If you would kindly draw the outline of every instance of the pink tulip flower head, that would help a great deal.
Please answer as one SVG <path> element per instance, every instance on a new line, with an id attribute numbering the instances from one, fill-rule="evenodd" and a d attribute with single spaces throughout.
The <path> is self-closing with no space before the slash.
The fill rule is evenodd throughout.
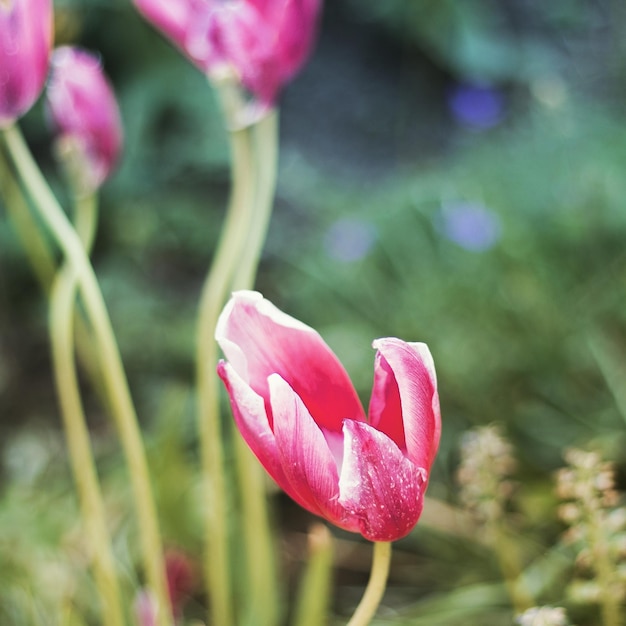
<path id="1" fill-rule="evenodd" d="M 201 69 L 210 76 L 217 77 L 229 71 L 234 72 L 242 84 L 263 108 L 271 107 L 275 102 L 281 87 L 295 75 L 307 58 L 312 47 L 322 0 L 133 0 L 141 13 L 170 39 Z"/>
<path id="2" fill-rule="evenodd" d="M 61 142 L 69 143 L 78 153 L 81 166 L 80 176 L 87 188 L 93 190 L 99 187 L 111 173 L 119 157 L 122 145 L 122 130 L 118 106 L 112 88 L 103 73 L 99 59 L 87 51 L 69 46 L 56 48 L 52 56 L 52 71 L 47 90 L 47 103 L 51 119 L 59 134 Z"/>
<path id="3" fill-rule="evenodd" d="M 0 128 L 8 126 L 30 109 L 42 91 L 47 74 L 53 33 L 52 4 L 51 0 L 0 0 Z"/>
<path id="4" fill-rule="evenodd" d="M 350 379 L 341 363 L 316 331 L 280 311 L 258 293 L 242 291 L 234 294 L 222 313 L 216 329 L 216 338 L 227 359 L 218 364 L 218 373 L 227 389 L 236 423 L 246 442 L 271 476 L 286 493 L 306 509 L 349 531 L 358 532 L 371 541 L 393 541 L 407 535 L 415 525 L 421 513 L 431 466 L 438 448 L 441 428 L 439 404 L 433 360 L 424 343 L 408 343 L 396 338 L 377 339 L 372 345 L 376 350 L 373 389 L 367 418 Z"/>

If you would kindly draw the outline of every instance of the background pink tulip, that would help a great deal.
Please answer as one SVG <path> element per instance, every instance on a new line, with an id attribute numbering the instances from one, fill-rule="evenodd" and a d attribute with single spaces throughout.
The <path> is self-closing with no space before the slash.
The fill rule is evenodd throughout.
<path id="1" fill-rule="evenodd" d="M 7 126 L 28 111 L 37 99 L 43 88 L 47 73 L 53 32 L 52 7 L 51 0 L 0 0 L 0 128 Z"/>
<path id="2" fill-rule="evenodd" d="M 310 54 L 322 0 L 175 0 L 168 2 L 161 0 L 135 0 L 135 4 L 142 14 L 180 48 L 196 65 L 209 74 L 217 74 L 227 67 L 235 71 L 242 83 L 263 106 L 270 106 L 274 103 L 283 84 L 293 77 Z"/>
<path id="3" fill-rule="evenodd" d="M 101 185 L 111 172 L 119 157 L 122 145 L 122 130 L 118 106 L 112 89 L 102 71 L 101 63 L 97 57 L 86 51 L 71 47 L 62 47 L 55 50 L 52 57 L 52 71 L 46 94 L 48 107 L 52 120 L 62 138 L 70 140 L 79 150 L 85 161 L 84 175 L 88 186 L 94 189 Z"/>
<path id="4" fill-rule="evenodd" d="M 392 541 L 405 536 L 415 525 L 421 512 L 430 469 L 438 447 L 441 427 L 435 371 L 431 355 L 425 343 L 408 343 L 394 338 L 376 339 L 375 375 L 368 419 L 365 414 L 350 379 L 340 362 L 316 331 L 281 312 L 256 292 L 236 292 L 226 306 L 219 321 L 215 336 L 228 360 L 219 362 L 218 372 L 227 389 L 237 426 L 249 446 L 271 476 L 297 503 L 344 529 L 356 532 L 373 541 Z"/>

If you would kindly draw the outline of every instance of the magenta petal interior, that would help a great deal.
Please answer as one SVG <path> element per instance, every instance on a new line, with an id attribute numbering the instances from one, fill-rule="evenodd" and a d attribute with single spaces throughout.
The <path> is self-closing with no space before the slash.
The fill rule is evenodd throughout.
<path id="1" fill-rule="evenodd" d="M 242 380 L 229 363 L 222 361 L 218 364 L 218 374 L 224 383 L 229 396 L 235 421 L 240 432 L 247 444 L 268 473 L 287 494 L 299 504 L 305 508 L 310 509 L 308 503 L 302 499 L 292 487 L 282 468 L 281 458 L 274 435 L 269 426 L 264 406 L 264 400 L 259 396 Z"/>
<path id="2" fill-rule="evenodd" d="M 269 380 L 271 401 L 274 414 L 274 433 L 281 458 L 283 471 L 293 490 L 298 493 L 301 499 L 309 503 L 308 509 L 340 524 L 342 516 L 342 508 L 337 504 L 339 478 L 334 458 L 322 432 L 313 419 L 301 400 L 286 382 L 277 375 L 272 375 Z"/>
<path id="3" fill-rule="evenodd" d="M 372 393 L 368 412 L 370 425 L 389 436 L 402 450 L 406 450 L 406 446 L 403 420 L 402 407 L 398 385 L 393 371 L 383 355 L 378 351 L 375 358 L 375 369 Z"/>
<path id="4" fill-rule="evenodd" d="M 339 481 L 340 496 L 339 502 L 358 523 L 361 534 L 370 541 L 394 541 L 408 534 L 416 523 L 421 513 L 426 482 L 426 471 L 412 463 L 389 437 L 364 423 L 346 420 L 344 427 L 345 448 L 342 472 Z"/>

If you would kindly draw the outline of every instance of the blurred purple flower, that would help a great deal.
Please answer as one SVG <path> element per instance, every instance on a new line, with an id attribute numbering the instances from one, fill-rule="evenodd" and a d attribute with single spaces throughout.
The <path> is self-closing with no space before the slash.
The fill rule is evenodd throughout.
<path id="1" fill-rule="evenodd" d="M 458 201 L 444 204 L 436 217 L 436 226 L 448 239 L 469 251 L 478 252 L 485 251 L 493 246 L 501 236 L 501 223 L 497 214 L 480 204 L 474 202 Z"/>
<path id="2" fill-rule="evenodd" d="M 450 90 L 448 98 L 448 107 L 457 121 L 464 125 L 479 129 L 487 129 L 493 127 L 501 121 L 504 111 L 504 99 L 502 93 L 496 89 L 487 85 L 471 84 L 457 84 Z"/>
<path id="3" fill-rule="evenodd" d="M 366 256 L 370 250 L 376 239 L 376 232 L 375 228 L 372 224 L 362 220 L 354 218 L 343 218 L 336 221 L 329 229 L 326 234 L 324 243 L 328 255 L 333 259 L 343 262 L 354 262 Z"/>

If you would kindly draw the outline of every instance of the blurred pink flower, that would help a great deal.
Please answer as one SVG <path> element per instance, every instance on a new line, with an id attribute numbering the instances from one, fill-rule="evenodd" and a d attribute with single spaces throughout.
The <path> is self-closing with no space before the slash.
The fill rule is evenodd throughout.
<path id="1" fill-rule="evenodd" d="M 6 127 L 29 110 L 42 91 L 47 74 L 53 31 L 52 6 L 51 0 L 0 0 L 0 128 Z"/>
<path id="2" fill-rule="evenodd" d="M 427 346 L 422 343 L 408 343 L 396 338 L 377 339 L 373 389 L 367 418 L 347 373 L 337 358 L 316 331 L 277 309 L 259 293 L 242 291 L 234 294 L 222 313 L 215 335 L 228 361 L 219 362 L 218 372 L 227 389 L 237 426 L 248 445 L 278 485 L 301 506 L 346 530 L 356 532 L 373 541 L 393 541 L 409 533 L 420 517 L 431 466 L 438 448 L 441 426 L 434 364 Z"/>
<path id="3" fill-rule="evenodd" d="M 309 55 L 315 35 L 322 0 L 133 0 L 141 13 L 170 39 L 201 69 L 210 75 L 219 75 L 226 70 L 234 70 L 241 82 L 264 107 L 272 106 L 277 98 L 280 88 L 295 75 Z"/>
<path id="4" fill-rule="evenodd" d="M 182 610 L 194 587 L 195 577 L 194 567 L 190 558 L 182 551 L 170 549 L 165 554 L 165 565 L 167 586 L 172 612 L 174 617 L 178 617 L 182 614 Z"/>
<path id="5" fill-rule="evenodd" d="M 135 595 L 133 606 L 133 612 L 137 626 L 157 626 L 158 606 L 155 598 L 151 593 L 144 589 L 142 589 Z"/>
<path id="6" fill-rule="evenodd" d="M 84 159 L 84 173 L 85 182 L 91 190 L 99 187 L 110 174 L 118 159 L 122 148 L 122 127 L 117 103 L 112 88 L 103 73 L 99 59 L 87 51 L 72 47 L 66 46 L 55 49 L 52 56 L 52 71 L 46 94 L 48 107 L 52 120 L 62 140 L 72 142 Z"/>

